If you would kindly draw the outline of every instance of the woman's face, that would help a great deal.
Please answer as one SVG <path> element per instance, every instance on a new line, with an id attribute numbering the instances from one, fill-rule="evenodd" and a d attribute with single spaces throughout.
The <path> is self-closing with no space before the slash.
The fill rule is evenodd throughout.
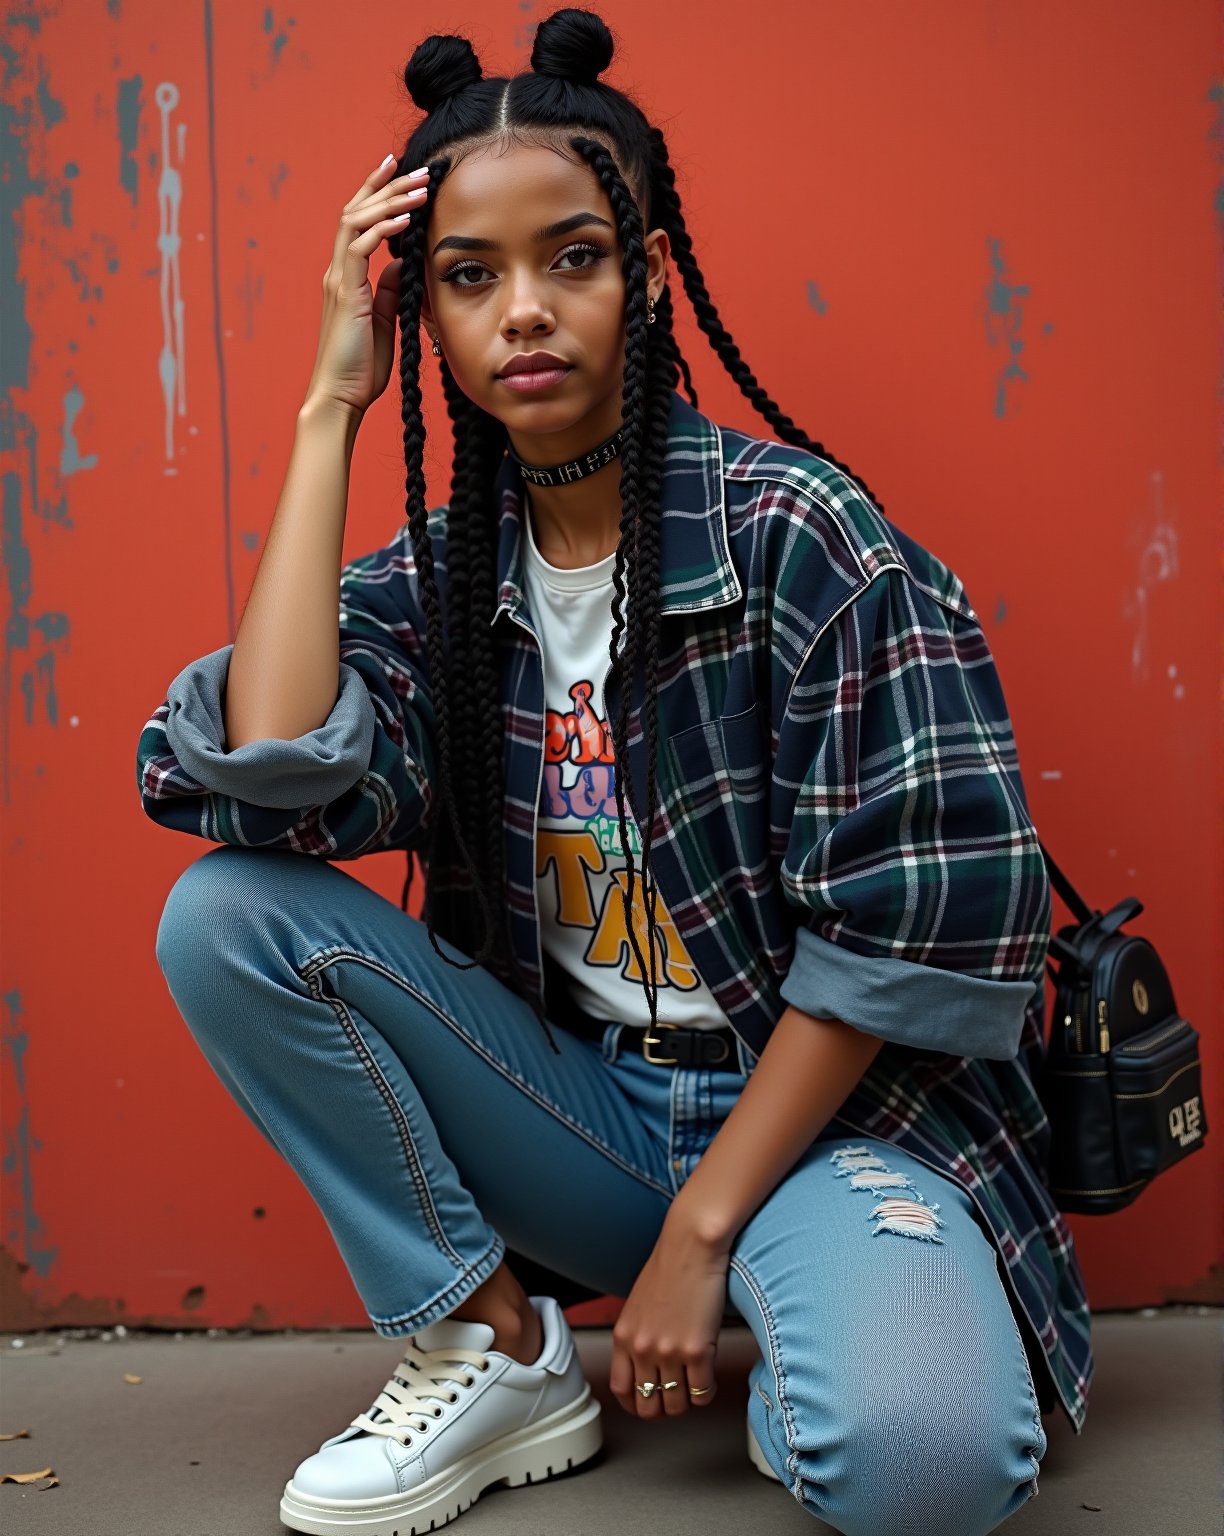
<path id="1" fill-rule="evenodd" d="M 593 170 L 548 148 L 518 146 L 470 155 L 445 177 L 436 193 L 426 248 L 422 322 L 437 336 L 460 390 L 478 406 L 504 423 L 515 442 L 529 443 L 536 434 L 562 433 L 595 414 L 611 432 L 619 424 L 624 367 L 625 283 L 613 209 Z M 553 353 L 571 366 L 559 382 L 531 391 L 515 390 L 499 377 L 512 355 L 539 350 Z M 658 229 L 646 236 L 647 293 L 656 298 L 666 276 L 667 234 Z M 562 222 L 569 228 L 537 237 L 542 229 Z"/>

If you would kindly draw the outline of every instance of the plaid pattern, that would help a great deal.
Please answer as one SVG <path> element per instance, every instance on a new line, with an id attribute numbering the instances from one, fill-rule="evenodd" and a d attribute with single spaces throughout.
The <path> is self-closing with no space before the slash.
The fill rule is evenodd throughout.
<path id="1" fill-rule="evenodd" d="M 798 449 L 720 426 L 673 393 L 662 498 L 660 642 L 650 670 L 657 679 L 658 764 L 651 869 L 697 971 L 748 1048 L 758 1055 L 787 1003 L 881 1035 L 886 1042 L 828 1129 L 892 1142 L 965 1187 L 998 1251 L 1044 1410 L 1059 1404 L 1080 1433 L 1093 1369 L 1088 1300 L 1071 1233 L 1043 1182 L 1050 1129 L 1034 1084 L 1044 1059 L 1044 963 L 1050 923 L 1049 887 L 1021 781 L 1008 710 L 979 620 L 955 574 L 888 520 L 833 464 Z M 139 737 L 137 770 L 143 810 L 161 824 L 218 841 L 340 858 L 423 845 L 431 803 L 434 724 L 413 553 L 405 524 L 385 547 L 348 564 L 341 575 L 341 692 L 328 723 L 294 742 L 256 742 L 225 753 L 220 705 L 231 646 L 183 670 Z M 501 659 L 508 911 L 517 954 L 551 1017 L 564 1021 L 564 997 L 546 997 L 557 970 L 543 955 L 535 904 L 535 825 L 543 758 L 543 666 L 523 588 L 521 482 L 508 458 L 499 473 L 498 607 L 492 619 Z M 646 801 L 645 680 L 631 680 L 626 813 Z M 430 515 L 437 574 L 445 595 L 444 514 Z M 608 719 L 620 709 L 623 668 L 614 664 L 604 687 Z"/>

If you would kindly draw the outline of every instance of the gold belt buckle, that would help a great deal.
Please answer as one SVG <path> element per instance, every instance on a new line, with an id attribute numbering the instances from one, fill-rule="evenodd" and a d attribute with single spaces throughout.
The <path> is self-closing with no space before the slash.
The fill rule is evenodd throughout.
<path id="1" fill-rule="evenodd" d="M 643 1057 L 652 1064 L 678 1064 L 680 1058 L 672 1057 L 657 1057 L 650 1054 L 650 1046 L 655 1045 L 663 1045 L 664 1041 L 658 1036 L 647 1032 L 643 1038 Z M 675 1025 L 656 1024 L 657 1029 L 677 1028 Z"/>

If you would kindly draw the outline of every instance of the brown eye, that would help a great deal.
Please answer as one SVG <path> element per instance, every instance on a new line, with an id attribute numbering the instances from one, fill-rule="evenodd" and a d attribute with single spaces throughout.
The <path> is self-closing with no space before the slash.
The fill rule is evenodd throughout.
<path id="1" fill-rule="evenodd" d="M 591 263 L 592 267 L 607 254 L 607 250 L 592 243 L 585 242 L 570 247 L 562 253 L 562 259 L 571 255 L 589 255 L 593 258 Z M 568 270 L 590 270 L 589 266 L 581 268 L 572 268 Z"/>

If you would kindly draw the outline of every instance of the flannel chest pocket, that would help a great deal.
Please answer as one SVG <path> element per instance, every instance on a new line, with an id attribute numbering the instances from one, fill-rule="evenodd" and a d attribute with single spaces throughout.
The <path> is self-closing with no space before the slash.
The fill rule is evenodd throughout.
<path id="1" fill-rule="evenodd" d="M 756 702 L 746 710 L 686 728 L 667 739 L 676 779 L 677 835 L 710 889 L 722 872 L 738 868 L 753 869 L 768 857 L 768 810 L 769 752 L 768 723 Z"/>

